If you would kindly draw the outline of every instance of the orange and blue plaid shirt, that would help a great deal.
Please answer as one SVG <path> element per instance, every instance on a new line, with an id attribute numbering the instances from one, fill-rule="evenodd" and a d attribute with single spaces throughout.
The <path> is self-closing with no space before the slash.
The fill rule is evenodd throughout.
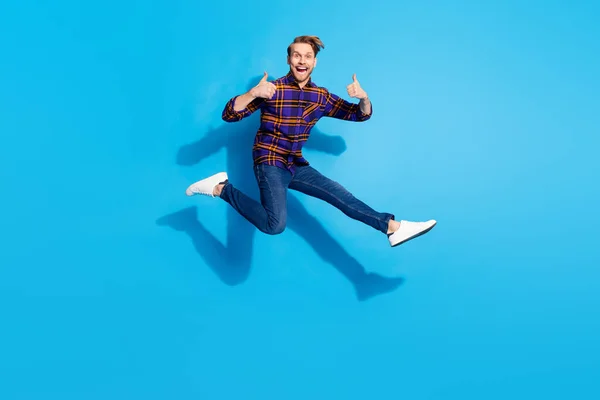
<path id="1" fill-rule="evenodd" d="M 247 117 L 256 111 L 260 109 L 261 113 L 260 125 L 257 132 L 252 150 L 253 159 L 255 164 L 263 163 L 287 169 L 293 173 L 296 165 L 309 165 L 308 161 L 303 157 L 302 152 L 303 145 L 309 137 L 311 129 L 321 117 L 329 117 L 344 120 L 361 122 L 370 119 L 372 114 L 363 114 L 358 104 L 349 102 L 330 92 L 325 88 L 318 86 L 311 80 L 301 89 L 290 71 L 288 74 L 271 82 L 277 87 L 275 93 L 271 99 L 255 98 L 244 110 L 236 111 L 233 107 L 237 95 L 228 101 L 222 113 L 222 119 L 227 122 L 235 122 Z"/>

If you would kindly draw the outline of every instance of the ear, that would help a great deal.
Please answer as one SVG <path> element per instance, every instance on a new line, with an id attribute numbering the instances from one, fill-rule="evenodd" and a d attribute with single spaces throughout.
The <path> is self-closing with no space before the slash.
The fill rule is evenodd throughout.
<path id="1" fill-rule="evenodd" d="M 317 62 L 318 60 L 315 56 L 314 64 L 313 68 L 317 66 Z"/>
<path id="2" fill-rule="evenodd" d="M 286 59 L 287 65 L 291 65 L 290 56 L 287 56 Z"/>

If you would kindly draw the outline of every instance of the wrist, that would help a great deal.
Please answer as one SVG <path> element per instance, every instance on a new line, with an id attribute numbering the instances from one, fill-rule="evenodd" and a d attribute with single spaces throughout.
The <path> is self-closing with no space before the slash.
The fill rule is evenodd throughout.
<path id="1" fill-rule="evenodd" d="M 257 97 L 254 93 L 255 88 L 250 89 L 246 94 L 246 96 L 250 98 L 252 100 L 256 99 Z"/>

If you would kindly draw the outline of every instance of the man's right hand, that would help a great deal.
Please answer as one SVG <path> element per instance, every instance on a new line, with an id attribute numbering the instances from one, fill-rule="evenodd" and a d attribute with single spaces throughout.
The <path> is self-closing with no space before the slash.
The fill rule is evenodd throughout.
<path id="1" fill-rule="evenodd" d="M 265 71 L 263 77 L 256 86 L 251 89 L 249 93 L 255 98 L 260 98 L 271 99 L 275 93 L 276 89 L 275 85 L 272 83 L 267 81 L 268 74 Z"/>

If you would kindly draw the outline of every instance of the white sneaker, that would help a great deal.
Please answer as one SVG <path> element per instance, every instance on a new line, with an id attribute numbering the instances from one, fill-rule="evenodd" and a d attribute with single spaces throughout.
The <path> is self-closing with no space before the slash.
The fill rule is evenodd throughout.
<path id="1" fill-rule="evenodd" d="M 436 224 L 436 220 L 431 220 L 424 222 L 413 222 L 409 221 L 401 220 L 399 229 L 390 235 L 388 239 L 392 247 L 402 244 L 423 234 L 426 233 L 433 228 Z"/>
<path id="2" fill-rule="evenodd" d="M 221 172 L 204 179 L 194 183 L 186 189 L 186 196 L 192 196 L 196 194 L 204 195 L 214 197 L 213 192 L 214 189 L 218 184 L 223 183 L 229 178 L 226 172 Z"/>

